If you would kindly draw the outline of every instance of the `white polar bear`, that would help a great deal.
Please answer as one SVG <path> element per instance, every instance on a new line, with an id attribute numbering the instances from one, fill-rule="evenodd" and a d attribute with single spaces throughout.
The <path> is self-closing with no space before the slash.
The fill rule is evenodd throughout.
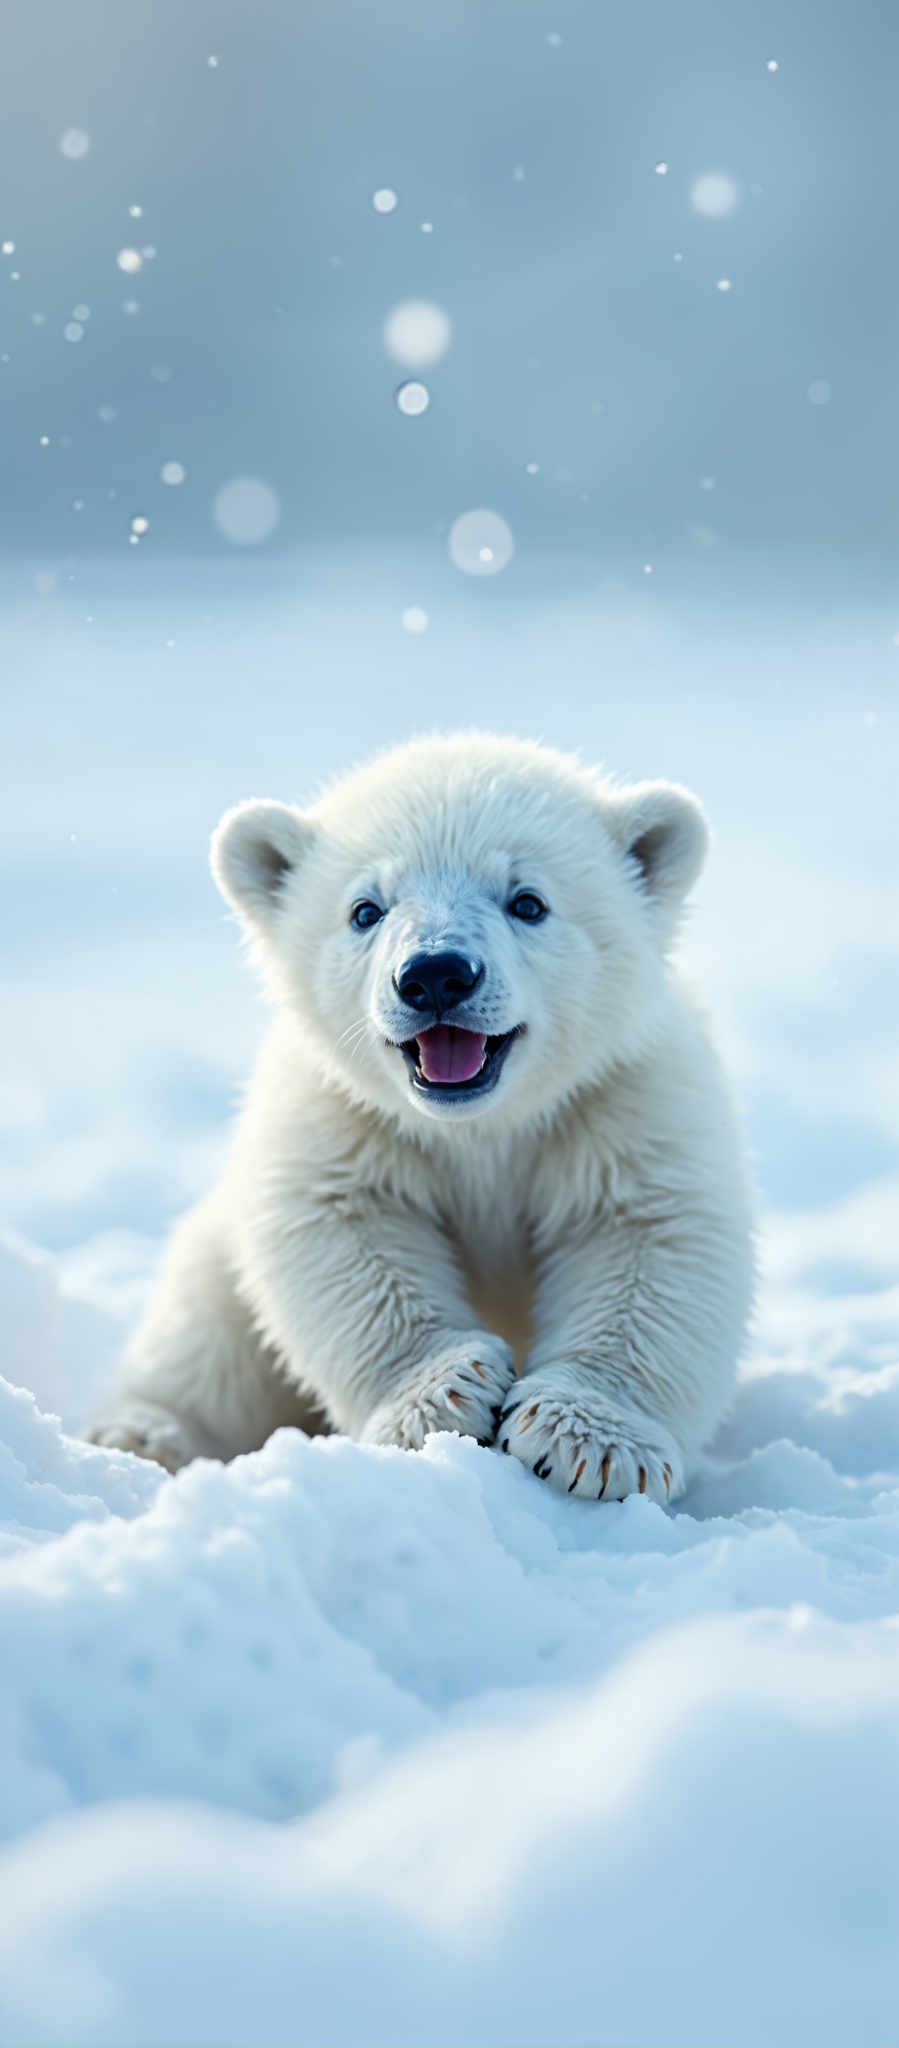
<path id="1" fill-rule="evenodd" d="M 417 739 L 347 776 L 308 810 L 253 800 L 227 813 L 212 840 L 214 876 L 245 925 L 277 1005 L 277 1019 L 253 1076 L 221 1183 L 177 1229 L 156 1296 L 127 1356 L 124 1384 L 92 1438 L 179 1466 L 200 1453 L 227 1458 L 259 1445 L 280 1422 L 340 1430 L 368 1443 L 420 1447 L 429 1431 L 449 1429 L 499 1444 L 553 1486 L 581 1498 L 673 1500 L 728 1402 L 753 1284 L 749 1190 L 735 1114 L 703 1022 L 667 958 L 685 895 L 703 863 L 707 828 L 695 798 L 667 782 L 620 786 L 539 745 L 477 734 Z"/>

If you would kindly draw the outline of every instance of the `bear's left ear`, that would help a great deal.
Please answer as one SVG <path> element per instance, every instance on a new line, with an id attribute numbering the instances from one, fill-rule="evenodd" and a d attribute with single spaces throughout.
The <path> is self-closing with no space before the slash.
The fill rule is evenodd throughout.
<path id="1" fill-rule="evenodd" d="M 681 786 L 661 781 L 634 785 L 630 788 L 602 792 L 602 811 L 613 838 L 632 863 L 648 898 L 663 908 L 676 911 L 699 874 L 705 858 L 709 836 L 705 815 L 697 799 Z"/>
<path id="2" fill-rule="evenodd" d="M 314 830 L 298 809 L 279 802 L 268 800 L 249 800 L 226 812 L 212 837 L 210 853 L 212 873 L 223 896 L 251 927 L 270 929 L 276 920 L 291 873 L 301 860 Z"/>

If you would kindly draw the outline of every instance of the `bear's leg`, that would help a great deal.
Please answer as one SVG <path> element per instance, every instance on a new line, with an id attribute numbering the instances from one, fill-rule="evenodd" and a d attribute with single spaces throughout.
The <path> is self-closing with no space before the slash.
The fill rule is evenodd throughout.
<path id="1" fill-rule="evenodd" d="M 336 1428 L 364 1442 L 418 1449 L 430 1432 L 449 1431 L 493 1442 L 500 1408 L 515 1375 L 511 1349 L 503 1339 L 483 1328 L 466 1296 L 458 1261 L 447 1234 L 434 1220 L 401 1201 L 363 1188 L 325 1203 L 309 1199 L 293 1228 L 286 1232 L 272 1204 L 259 1210 L 246 1245 L 247 1268 L 269 1339 L 326 1406 Z"/>
<path id="2" fill-rule="evenodd" d="M 695 1456 L 711 1436 L 728 1403 L 751 1294 L 753 1257 L 744 1218 L 681 1205 L 679 1212 L 653 1219 L 618 1213 L 568 1246 L 555 1249 L 544 1261 L 536 1303 L 537 1342 L 503 1409 L 497 1434 L 500 1446 L 558 1489 L 584 1499 L 618 1500 L 639 1492 L 664 1505 L 683 1493 Z"/>
<path id="3" fill-rule="evenodd" d="M 126 1449 L 175 1471 L 198 1456 L 226 1459 L 261 1446 L 275 1428 L 288 1423 L 319 1434 L 329 1427 L 324 1411 L 282 1377 L 275 1353 L 265 1346 L 253 1327 L 248 1309 L 236 1291 L 214 1195 L 191 1212 L 176 1230 L 147 1313 L 127 1350 L 122 1378 L 105 1403 L 105 1412 L 85 1434 L 96 1444 Z"/>

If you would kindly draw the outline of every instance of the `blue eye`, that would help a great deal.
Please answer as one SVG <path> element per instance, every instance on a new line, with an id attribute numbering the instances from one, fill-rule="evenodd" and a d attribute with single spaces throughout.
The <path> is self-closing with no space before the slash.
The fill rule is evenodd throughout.
<path id="1" fill-rule="evenodd" d="M 373 927 L 383 917 L 384 913 L 378 905 L 369 900 L 365 900 L 355 905 L 350 915 L 350 923 L 356 930 L 365 931 Z"/>
<path id="2" fill-rule="evenodd" d="M 541 921 L 547 914 L 547 907 L 534 892 L 523 891 L 516 895 L 508 905 L 508 914 L 525 922 L 534 923 Z"/>

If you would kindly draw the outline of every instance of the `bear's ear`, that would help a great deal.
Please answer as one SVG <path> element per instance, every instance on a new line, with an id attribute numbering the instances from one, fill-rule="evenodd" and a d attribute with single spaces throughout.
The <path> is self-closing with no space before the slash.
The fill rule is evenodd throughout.
<path id="1" fill-rule="evenodd" d="M 675 913 L 700 872 L 707 850 L 709 834 L 705 815 L 697 799 L 679 785 L 658 781 L 603 793 L 603 811 L 614 840 L 628 857 L 648 899 Z"/>
<path id="2" fill-rule="evenodd" d="M 212 837 L 210 855 L 213 876 L 223 896 L 250 926 L 270 927 L 279 909 L 286 882 L 302 858 L 313 830 L 300 811 L 280 802 L 254 799 L 235 806 L 224 815 Z"/>

